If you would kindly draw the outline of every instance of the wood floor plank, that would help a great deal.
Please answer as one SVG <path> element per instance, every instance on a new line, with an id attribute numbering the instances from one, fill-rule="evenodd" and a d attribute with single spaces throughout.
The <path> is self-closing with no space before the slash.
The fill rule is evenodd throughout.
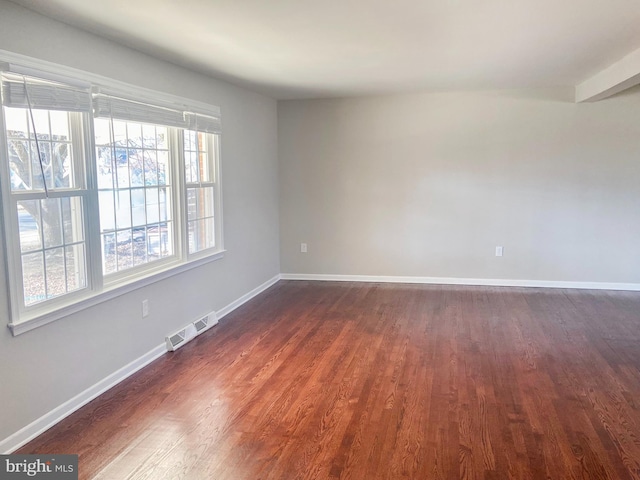
<path id="1" fill-rule="evenodd" d="M 484 287 L 282 281 L 224 318 L 219 325 L 174 353 L 167 354 L 67 418 L 19 450 L 19 453 L 79 453 L 81 479 L 353 479 L 605 479 L 640 480 L 640 293 Z"/>

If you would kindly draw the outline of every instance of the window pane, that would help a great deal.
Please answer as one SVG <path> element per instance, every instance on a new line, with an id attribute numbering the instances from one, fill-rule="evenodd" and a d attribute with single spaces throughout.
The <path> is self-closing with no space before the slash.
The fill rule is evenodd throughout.
<path id="1" fill-rule="evenodd" d="M 62 215 L 60 199 L 56 198 L 49 198 L 47 199 L 40 200 L 40 207 L 43 229 L 44 247 L 47 248 L 57 247 L 63 244 Z"/>
<path id="2" fill-rule="evenodd" d="M 28 306 L 42 301 L 46 299 L 46 291 L 44 270 L 43 253 L 39 252 L 37 253 L 22 255 L 23 284 L 25 305 Z"/>
<path id="3" fill-rule="evenodd" d="M 116 225 L 117 229 L 127 228 L 131 227 L 131 212 L 130 195 L 129 190 L 121 190 L 116 192 Z"/>
<path id="4" fill-rule="evenodd" d="M 114 191 L 100 191 L 98 196 L 99 200 L 100 229 L 102 232 L 115 229 Z"/>
<path id="5" fill-rule="evenodd" d="M 70 141 L 69 124 L 69 120 L 67 112 L 57 111 L 50 111 L 51 131 L 53 141 Z"/>
<path id="6" fill-rule="evenodd" d="M 194 253 L 199 251 L 198 238 L 198 221 L 188 221 L 188 249 L 189 253 Z"/>
<path id="7" fill-rule="evenodd" d="M 133 265 L 139 265 L 143 264 L 147 262 L 147 240 L 146 236 L 147 236 L 145 227 L 138 228 L 134 228 L 132 232 L 133 236 Z"/>
<path id="8" fill-rule="evenodd" d="M 128 150 L 121 148 L 115 148 L 116 162 L 115 160 L 116 166 L 117 188 L 125 188 L 129 187 L 130 183 L 130 175 L 128 161 Z"/>
<path id="9" fill-rule="evenodd" d="M 10 178 L 12 191 L 21 190 L 30 190 L 32 185 L 31 176 L 30 145 L 28 141 L 8 138 L 8 148 L 10 167 Z"/>
<path id="10" fill-rule="evenodd" d="M 215 241 L 214 218 L 207 218 L 188 222 L 188 237 L 189 253 L 195 253 L 215 246 Z"/>
<path id="11" fill-rule="evenodd" d="M 168 147 L 168 131 L 166 127 L 164 127 L 158 126 L 157 128 L 156 126 L 156 131 L 157 139 L 156 148 L 161 149 L 167 149 Z"/>
<path id="12" fill-rule="evenodd" d="M 185 130 L 184 133 L 184 146 L 185 150 L 194 151 L 196 150 L 196 133 L 195 131 Z"/>
<path id="13" fill-rule="evenodd" d="M 131 189 L 131 200 L 132 218 L 132 222 L 133 226 L 138 226 L 146 224 L 145 205 L 145 200 L 144 189 Z"/>
<path id="14" fill-rule="evenodd" d="M 35 131 L 33 130 L 34 126 L 31 122 L 32 119 L 29 117 L 30 128 L 32 126 L 32 138 L 34 132 L 39 140 L 43 140 L 45 141 L 50 140 L 50 135 L 49 120 L 48 111 L 46 110 L 32 109 L 33 117 L 33 121 L 35 124 Z"/>
<path id="15" fill-rule="evenodd" d="M 94 129 L 95 143 L 97 146 L 110 145 L 111 143 L 111 131 L 110 120 L 101 118 L 95 118 L 94 121 Z"/>
<path id="16" fill-rule="evenodd" d="M 58 248 L 45 251 L 47 299 L 59 296 L 66 293 L 66 277 L 64 255 L 64 248 Z"/>
<path id="17" fill-rule="evenodd" d="M 160 221 L 164 221 L 168 220 L 170 216 L 169 211 L 169 204 L 168 193 L 167 188 L 160 188 L 159 191 Z"/>
<path id="18" fill-rule="evenodd" d="M 142 150 L 136 149 L 129 149 L 128 152 L 130 175 L 131 179 L 130 184 L 132 186 L 140 186 L 144 185 L 143 171 L 144 165 Z"/>
<path id="19" fill-rule="evenodd" d="M 67 292 L 71 292 L 82 289 L 86 287 L 86 270 L 85 263 L 84 244 L 78 244 L 65 248 L 66 284 Z"/>
<path id="20" fill-rule="evenodd" d="M 199 166 L 200 172 L 199 174 L 201 182 L 207 182 L 211 180 L 209 173 L 210 171 L 209 167 L 208 154 L 205 152 L 201 152 L 199 155 Z"/>
<path id="21" fill-rule="evenodd" d="M 148 223 L 157 223 L 159 220 L 159 205 L 158 188 L 145 188 L 146 198 L 146 214 Z"/>
<path id="22" fill-rule="evenodd" d="M 196 153 L 189 151 L 185 151 L 184 155 L 185 161 L 185 179 L 187 183 L 197 183 L 198 179 L 197 178 L 197 172 L 195 162 Z"/>
<path id="23" fill-rule="evenodd" d="M 132 239 L 131 230 L 127 230 L 116 233 L 117 251 L 117 270 L 119 271 L 133 267 L 133 260 Z"/>
<path id="24" fill-rule="evenodd" d="M 202 249 L 212 248 L 215 247 L 215 223 L 213 217 L 209 217 L 201 220 L 201 227 L 202 239 L 201 237 L 202 245 Z"/>
<path id="25" fill-rule="evenodd" d="M 152 148 L 150 149 L 156 148 L 156 131 L 154 125 L 142 125 L 143 143 L 144 148 Z"/>
<path id="26" fill-rule="evenodd" d="M 39 228 L 40 210 L 40 205 L 38 200 L 31 200 L 18 202 L 18 219 L 21 251 L 24 252 L 42 249 L 41 233 Z"/>
<path id="27" fill-rule="evenodd" d="M 62 182 L 57 176 L 53 169 L 51 150 L 51 144 L 45 141 L 41 141 L 36 144 L 36 142 L 32 142 L 32 148 L 34 167 L 34 177 L 40 181 L 36 184 L 42 185 L 43 183 L 41 179 L 42 175 L 42 171 L 44 171 L 44 176 L 46 179 L 46 185 L 49 190 L 60 187 Z M 38 158 L 42 159 L 41 166 L 38 160 Z M 40 157 L 38 157 L 38 151 L 37 148 L 39 148 Z"/>
<path id="28" fill-rule="evenodd" d="M 28 115 L 27 109 L 4 107 L 5 117 L 5 121 L 7 134 L 9 137 L 28 138 L 30 129 L 28 126 L 27 113 Z"/>
<path id="29" fill-rule="evenodd" d="M 116 173 L 115 166 L 116 164 L 113 158 L 113 151 L 111 147 L 107 146 L 96 147 L 96 160 L 97 164 L 98 186 L 100 188 L 113 188 Z"/>
<path id="30" fill-rule="evenodd" d="M 103 269 L 104 274 L 108 274 L 117 271 L 116 252 L 116 238 L 115 233 L 109 233 L 102 236 L 102 247 Z"/>
<path id="31" fill-rule="evenodd" d="M 147 256 L 149 260 L 155 260 L 161 258 L 160 237 L 160 229 L 159 225 L 150 225 L 147 230 Z"/>
<path id="32" fill-rule="evenodd" d="M 214 187 L 204 187 L 198 189 L 199 193 L 198 198 L 198 218 L 210 217 L 214 215 Z"/>
<path id="33" fill-rule="evenodd" d="M 127 123 L 127 138 L 129 147 L 138 148 L 142 147 L 143 143 L 142 136 L 142 125 L 137 123 Z"/>
<path id="34" fill-rule="evenodd" d="M 165 257 L 173 255 L 173 244 L 172 240 L 173 236 L 173 227 L 171 223 L 160 224 L 160 248 L 162 257 Z"/>
<path id="35" fill-rule="evenodd" d="M 79 197 L 61 198 L 61 205 L 63 222 L 64 242 L 66 244 L 76 243 L 84 240 L 83 223 L 83 214 L 82 199 Z"/>
<path id="36" fill-rule="evenodd" d="M 121 146 L 125 146 L 127 141 L 127 131 L 126 122 L 114 120 L 112 125 L 113 135 L 113 141 L 117 145 Z"/>
<path id="37" fill-rule="evenodd" d="M 46 156 L 46 152 L 41 151 L 41 157 L 38 157 L 38 153 L 37 146 L 35 141 L 30 141 L 28 149 L 29 157 L 31 164 L 31 185 L 33 189 L 42 190 L 44 189 L 43 175 L 47 175 L 47 167 L 48 160 Z M 47 185 L 52 187 L 51 183 L 48 179 Z M 38 160 L 42 157 L 42 163 Z"/>
<path id="38" fill-rule="evenodd" d="M 158 173 L 158 185 L 165 185 L 169 184 L 169 178 L 168 171 L 169 173 L 168 162 L 168 152 L 164 151 L 157 151 Z"/>
<path id="39" fill-rule="evenodd" d="M 199 188 L 191 188 L 187 189 L 187 214 L 188 220 L 194 220 L 213 216 L 214 208 L 214 187 L 201 187 Z"/>
<path id="40" fill-rule="evenodd" d="M 193 188 L 189 188 L 187 191 L 187 220 L 195 220 L 197 217 L 197 189 Z"/>
<path id="41" fill-rule="evenodd" d="M 158 185 L 158 168 L 157 155 L 155 151 L 151 151 L 145 150 L 143 154 L 144 156 L 144 185 Z"/>
<path id="42" fill-rule="evenodd" d="M 54 143 L 52 146 L 52 173 L 55 180 L 55 186 L 59 188 L 69 188 L 73 186 L 72 169 L 70 150 L 70 145 L 66 143 Z"/>

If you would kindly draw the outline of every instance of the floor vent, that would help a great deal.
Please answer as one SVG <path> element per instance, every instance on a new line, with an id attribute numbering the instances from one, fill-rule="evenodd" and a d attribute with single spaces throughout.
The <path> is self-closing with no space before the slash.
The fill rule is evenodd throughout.
<path id="1" fill-rule="evenodd" d="M 198 333 L 206 329 L 206 328 L 208 324 L 208 317 L 205 317 L 193 323 Z"/>
<path id="2" fill-rule="evenodd" d="M 169 349 L 172 350 L 176 348 L 179 345 L 184 342 L 185 338 L 185 331 L 184 329 L 168 338 L 167 336 L 167 343 Z M 169 348 L 170 345 L 171 348 Z"/>
<path id="3" fill-rule="evenodd" d="M 168 351 L 174 351 L 176 350 L 200 334 L 212 327 L 218 323 L 216 312 L 212 312 L 207 315 L 186 326 L 177 332 L 171 335 L 166 337 L 166 345 Z"/>

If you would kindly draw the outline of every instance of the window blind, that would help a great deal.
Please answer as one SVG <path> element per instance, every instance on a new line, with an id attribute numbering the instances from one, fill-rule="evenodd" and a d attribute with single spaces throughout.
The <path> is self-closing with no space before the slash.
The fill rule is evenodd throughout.
<path id="1" fill-rule="evenodd" d="M 30 103 L 32 109 L 41 109 L 80 112 L 91 112 L 91 98 L 89 88 L 85 88 L 27 76 L 19 74 L 3 72 L 1 76 L 2 80 L 2 104 L 9 107 L 28 108 Z"/>
<path id="2" fill-rule="evenodd" d="M 112 118 L 121 120 L 155 124 L 180 128 L 187 128 L 187 123 L 183 111 L 163 106 L 154 105 L 143 102 L 103 93 L 93 93 L 93 109 L 95 117 Z"/>
<path id="3" fill-rule="evenodd" d="M 189 112 L 185 112 L 185 116 L 189 129 L 202 132 L 218 134 L 221 133 L 221 119 L 217 116 L 212 116 Z"/>

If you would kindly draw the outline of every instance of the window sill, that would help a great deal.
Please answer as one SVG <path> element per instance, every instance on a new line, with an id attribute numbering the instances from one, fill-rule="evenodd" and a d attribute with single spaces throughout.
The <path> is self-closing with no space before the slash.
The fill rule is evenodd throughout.
<path id="1" fill-rule="evenodd" d="M 173 265 L 127 284 L 111 287 L 89 297 L 69 305 L 16 322 L 9 323 L 8 325 L 14 337 L 39 327 L 76 313 L 99 304 L 125 294 L 198 267 L 220 259 L 224 257 L 225 250 L 221 250 L 211 255 L 188 262 L 177 265 Z"/>

